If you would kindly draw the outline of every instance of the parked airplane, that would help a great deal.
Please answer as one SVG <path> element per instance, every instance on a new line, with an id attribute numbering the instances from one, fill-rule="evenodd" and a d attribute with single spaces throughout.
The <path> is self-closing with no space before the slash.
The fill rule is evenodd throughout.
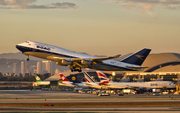
<path id="1" fill-rule="evenodd" d="M 151 89 L 153 88 L 158 89 L 156 88 L 163 89 L 165 86 L 168 89 L 173 89 L 177 87 L 172 83 L 174 82 L 168 81 L 157 81 L 141 82 L 112 82 L 103 72 L 97 71 L 97 74 L 101 81 L 100 81 L 102 85 L 104 85 L 109 88 L 116 89 L 131 88 L 144 88 L 148 89 L 152 88 Z"/>
<path id="2" fill-rule="evenodd" d="M 110 59 L 117 58 L 121 55 L 119 55 L 109 57 L 101 57 L 93 56 L 81 53 L 74 52 L 66 49 L 55 46 L 37 42 L 31 41 L 26 41 L 26 42 L 19 44 L 16 45 L 16 48 L 22 52 L 24 54 L 28 56 L 27 60 L 29 60 L 29 55 L 34 56 L 40 58 L 51 60 L 57 62 L 57 65 L 66 66 L 70 65 L 69 66 L 69 67 L 73 73 L 73 71 L 77 71 L 81 72 L 81 69 L 84 68 L 89 68 L 98 70 L 113 71 L 139 71 L 144 69 L 146 67 L 141 67 L 141 65 L 144 61 L 150 52 L 152 50 L 148 49 L 143 49 L 138 52 L 137 52 L 121 61 L 112 60 Z"/>
<path id="3" fill-rule="evenodd" d="M 34 76 L 36 80 L 36 82 L 33 82 L 33 86 L 46 86 L 50 85 L 50 81 L 42 81 L 38 75 L 34 74 Z"/>
<path id="4" fill-rule="evenodd" d="M 73 82 L 70 82 L 64 75 L 60 73 L 60 77 L 62 81 L 63 82 L 58 84 L 60 85 L 70 87 L 75 87 L 88 88 L 89 86 L 88 87 L 86 82 L 80 82 L 74 75 L 70 75 L 70 77 Z"/>
<path id="5" fill-rule="evenodd" d="M 86 83 L 87 81 L 86 86 L 87 86 L 91 88 L 99 89 L 103 89 L 103 86 L 102 86 L 97 82 L 94 81 L 87 72 L 83 72 L 83 73 L 85 77 Z"/>
<path id="6" fill-rule="evenodd" d="M 88 88 L 88 86 L 86 86 L 86 82 L 82 82 L 78 80 L 75 76 L 71 74 L 70 77 L 73 83 L 73 85 L 77 86 L 78 87 L 84 88 Z"/>
<path id="7" fill-rule="evenodd" d="M 64 75 L 60 73 L 61 74 L 59 74 L 62 81 L 62 83 L 59 83 L 59 85 L 64 86 L 71 87 L 75 87 L 75 84 L 74 86 L 72 81 L 71 83 Z"/>

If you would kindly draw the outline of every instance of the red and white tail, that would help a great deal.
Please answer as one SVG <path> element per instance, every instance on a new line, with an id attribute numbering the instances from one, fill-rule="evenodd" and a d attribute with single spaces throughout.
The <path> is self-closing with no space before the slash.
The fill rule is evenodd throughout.
<path id="1" fill-rule="evenodd" d="M 83 72 L 83 73 L 85 77 L 86 82 L 91 83 L 95 83 L 95 82 L 90 76 L 87 72 Z"/>
<path id="2" fill-rule="evenodd" d="M 100 80 L 100 83 L 105 84 L 107 84 L 112 80 L 108 78 L 104 73 L 100 71 L 96 71 L 97 74 Z"/>
<path id="3" fill-rule="evenodd" d="M 61 73 L 59 74 L 62 81 L 63 82 L 69 82 L 69 80 Z"/>

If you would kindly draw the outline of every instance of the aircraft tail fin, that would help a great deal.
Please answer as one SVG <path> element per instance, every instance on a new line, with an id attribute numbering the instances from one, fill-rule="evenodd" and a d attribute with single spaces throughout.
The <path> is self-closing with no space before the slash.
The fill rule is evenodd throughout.
<path id="1" fill-rule="evenodd" d="M 122 62 L 133 64 L 138 65 L 142 65 L 142 64 L 148 55 L 150 53 L 151 49 L 147 49 L 145 48 L 129 56 L 122 60 Z"/>
<path id="2" fill-rule="evenodd" d="M 34 76 L 36 80 L 36 82 L 41 82 L 42 81 L 40 77 L 36 74 L 34 74 Z"/>
<path id="3" fill-rule="evenodd" d="M 73 83 L 81 83 L 75 76 L 71 74 L 70 77 Z"/>
<path id="4" fill-rule="evenodd" d="M 69 80 L 61 73 L 59 74 L 62 81 L 63 82 L 69 82 Z"/>
<path id="5" fill-rule="evenodd" d="M 100 83 L 103 84 L 108 84 L 111 80 L 111 79 L 107 77 L 104 73 L 100 71 L 96 71 L 97 74 L 100 80 Z"/>
<path id="6" fill-rule="evenodd" d="M 84 74 L 86 82 L 91 83 L 95 83 L 95 82 L 90 76 L 87 72 L 82 73 Z"/>

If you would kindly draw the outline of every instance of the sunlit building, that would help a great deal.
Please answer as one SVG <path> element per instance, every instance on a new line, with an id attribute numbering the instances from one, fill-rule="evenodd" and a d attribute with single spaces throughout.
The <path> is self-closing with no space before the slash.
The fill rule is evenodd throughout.
<path id="1" fill-rule="evenodd" d="M 42 61 L 42 69 L 43 73 L 51 73 L 51 61 Z"/>
<path id="2" fill-rule="evenodd" d="M 21 63 L 21 74 L 24 75 L 25 73 L 25 64 L 23 60 Z"/>
<path id="3" fill-rule="evenodd" d="M 37 74 L 41 74 L 42 70 L 42 63 L 41 62 L 37 62 Z"/>
<path id="4" fill-rule="evenodd" d="M 52 60 L 50 65 L 51 67 L 51 74 L 55 74 L 55 70 L 56 62 L 53 61 Z"/>
<path id="5" fill-rule="evenodd" d="M 14 63 L 13 72 L 15 74 L 17 74 L 17 70 L 16 63 Z"/>

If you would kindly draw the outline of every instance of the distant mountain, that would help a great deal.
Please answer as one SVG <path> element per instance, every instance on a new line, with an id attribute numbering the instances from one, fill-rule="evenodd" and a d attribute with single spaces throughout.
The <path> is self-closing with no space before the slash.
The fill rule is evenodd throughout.
<path id="1" fill-rule="evenodd" d="M 6 53 L 0 54 L 0 59 L 4 58 L 7 59 L 16 59 L 23 60 L 27 58 L 28 57 L 24 55 L 20 52 L 16 52 L 18 53 Z M 30 60 L 33 60 L 42 61 L 43 59 L 38 58 L 30 56 Z"/>

